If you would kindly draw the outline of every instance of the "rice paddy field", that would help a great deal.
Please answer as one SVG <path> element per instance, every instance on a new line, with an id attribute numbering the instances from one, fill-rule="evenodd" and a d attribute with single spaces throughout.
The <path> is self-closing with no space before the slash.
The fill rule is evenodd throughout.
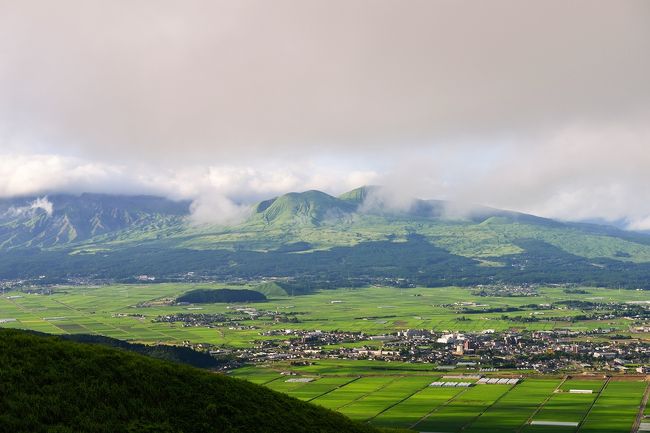
<path id="1" fill-rule="evenodd" d="M 291 314 L 299 320 L 290 324 L 291 329 L 363 331 L 368 334 L 380 334 L 408 328 L 473 332 L 489 329 L 498 330 L 518 329 L 545 330 L 559 328 L 586 330 L 604 327 L 625 334 L 631 325 L 628 320 L 617 318 L 606 321 L 589 320 L 570 322 L 560 318 L 581 314 L 580 310 L 570 308 L 536 312 L 543 320 L 527 323 L 504 320 L 501 312 L 466 315 L 462 321 L 458 321 L 459 314 L 449 307 L 464 302 L 474 302 L 487 307 L 516 307 L 528 304 L 550 304 L 557 301 L 580 300 L 621 303 L 628 302 L 650 302 L 649 292 L 595 288 L 586 288 L 586 294 L 569 294 L 557 287 L 542 288 L 536 297 L 479 297 L 466 287 L 396 289 L 391 287 L 369 287 L 361 289 L 342 289 L 319 291 L 309 295 L 297 296 L 272 295 L 268 302 L 244 305 L 259 310 Z M 240 321 L 240 327 L 225 326 L 217 327 L 198 326 L 186 327 L 181 323 L 162 323 L 153 321 L 156 317 L 180 313 L 233 314 L 237 305 L 219 304 L 203 304 L 199 306 L 167 305 L 160 300 L 172 299 L 189 290 L 197 288 L 220 288 L 224 285 L 156 284 L 116 285 L 93 287 L 57 287 L 49 296 L 12 291 L 0 295 L 0 327 L 13 327 L 57 334 L 74 333 L 99 334 L 120 339 L 144 342 L 182 342 L 207 343 L 236 348 L 249 347 L 254 340 L 273 337 L 260 337 L 261 331 L 288 328 L 288 324 L 275 322 L 269 317 Z M 508 313 L 513 317 L 530 315 L 529 311 Z"/>
<path id="2" fill-rule="evenodd" d="M 405 375 L 398 369 L 380 374 L 366 366 L 366 375 L 350 375 L 362 372 L 363 366 L 353 371 L 344 368 L 334 374 L 322 374 L 328 367 L 320 369 L 315 366 L 295 368 L 299 376 L 287 375 L 262 367 L 248 367 L 232 372 L 234 376 L 254 381 L 270 388 L 342 413 L 354 419 L 367 422 L 379 427 L 407 429 L 419 432 L 517 433 L 522 432 L 549 433 L 628 433 L 632 431 L 648 382 L 639 378 L 564 378 L 528 377 L 513 385 L 496 384 L 479 384 L 473 379 L 473 386 L 465 387 L 452 386 L 432 388 L 431 383 L 436 381 L 459 382 L 469 379 L 445 379 L 443 375 L 421 370 Z M 309 382 L 295 382 L 296 377 L 309 378 Z"/>

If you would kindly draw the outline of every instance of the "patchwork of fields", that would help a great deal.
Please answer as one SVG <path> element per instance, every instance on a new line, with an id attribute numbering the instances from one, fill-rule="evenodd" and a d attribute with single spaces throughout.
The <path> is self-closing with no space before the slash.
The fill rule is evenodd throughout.
<path id="1" fill-rule="evenodd" d="M 301 376 L 286 376 L 270 369 L 250 367 L 234 371 L 233 375 L 290 395 L 340 412 L 356 420 L 365 421 L 377 426 L 410 429 L 421 432 L 518 433 L 629 433 L 639 412 L 643 395 L 648 383 L 638 378 L 585 379 L 581 378 L 526 378 L 516 385 L 492 384 L 476 384 L 470 387 L 433 387 L 428 385 L 435 381 L 461 382 L 468 379 L 452 379 L 422 371 L 407 375 L 389 374 L 379 375 L 368 370 L 368 375 L 352 376 L 345 369 L 337 375 L 312 375 L 307 368 L 301 371 Z M 296 377 L 312 381 L 295 381 Z"/>
<path id="2" fill-rule="evenodd" d="M 233 327 L 229 325 L 212 327 L 200 326 L 185 327 L 182 323 L 154 322 L 155 317 L 183 313 L 220 314 L 232 315 L 236 312 L 231 304 L 204 304 L 200 306 L 170 305 L 154 302 L 163 299 L 172 299 L 189 290 L 206 287 L 224 287 L 223 285 L 169 284 L 144 284 L 89 287 L 56 287 L 52 295 L 43 295 L 9 291 L 0 297 L 0 327 L 13 327 L 57 334 L 74 333 L 98 334 L 125 340 L 178 343 L 185 341 L 222 345 L 232 347 L 250 347 L 253 340 L 278 338 L 259 335 L 262 331 L 288 328 L 310 330 L 342 330 L 361 331 L 370 335 L 394 332 L 400 329 L 425 329 L 476 332 L 486 329 L 503 330 L 512 329 L 547 330 L 559 328 L 586 330 L 605 327 L 626 334 L 631 323 L 621 317 L 605 321 L 587 320 L 572 322 L 549 318 L 558 315 L 567 317 L 583 314 L 579 309 L 567 308 L 561 311 L 539 311 L 539 317 L 550 319 L 531 322 L 504 320 L 501 312 L 490 312 L 465 316 L 462 321 L 458 321 L 459 314 L 450 309 L 450 305 L 466 302 L 476 302 L 491 308 L 518 307 L 532 302 L 542 304 L 572 300 L 593 300 L 616 303 L 649 301 L 648 292 L 594 288 L 585 288 L 586 294 L 570 294 L 557 287 L 540 288 L 538 297 L 477 297 L 470 289 L 453 287 L 396 289 L 391 287 L 371 287 L 360 289 L 346 289 L 326 290 L 303 296 L 271 296 L 269 302 L 245 304 L 260 311 L 277 311 L 298 318 L 294 323 L 278 323 L 267 317 L 237 320 L 241 327 Z M 508 315 L 528 317 L 531 311 L 520 311 Z"/>

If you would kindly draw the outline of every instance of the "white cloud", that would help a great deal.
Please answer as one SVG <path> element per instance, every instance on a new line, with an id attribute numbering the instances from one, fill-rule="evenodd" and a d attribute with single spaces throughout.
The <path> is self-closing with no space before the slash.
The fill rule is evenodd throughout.
<path id="1" fill-rule="evenodd" d="M 191 214 L 191 221 L 197 224 L 211 224 L 230 225 L 242 222 L 250 215 L 251 207 L 247 205 L 237 205 L 231 200 L 224 196 L 212 193 L 203 195 L 194 200 L 190 208 Z"/>
<path id="2" fill-rule="evenodd" d="M 650 4 L 645 0 L 546 2 L 524 2 L 517 0 L 470 1 L 388 0 L 250 0 L 242 2 L 227 0 L 146 0 L 140 1 L 60 0 L 55 3 L 23 0 L 0 2 L 0 139 L 3 147 L 19 153 L 28 145 L 33 152 L 63 154 L 111 162 L 147 161 L 246 165 L 250 159 L 307 158 L 314 154 L 376 158 L 378 154 L 427 149 L 431 144 L 452 146 L 465 137 L 481 138 L 502 133 L 536 134 L 584 120 L 596 122 L 617 120 L 649 108 L 650 100 Z"/>
<path id="3" fill-rule="evenodd" d="M 646 0 L 547 2 L 496 0 L 491 2 L 414 0 L 406 3 L 393 0 L 235 1 L 212 0 L 115 2 L 64 0 L 50 3 L 34 0 L 0 3 L 0 197 L 68 192 L 148 193 L 197 200 L 193 209 L 201 221 L 239 215 L 239 205 L 294 190 L 319 189 L 335 194 L 365 184 L 384 184 L 395 206 L 408 206 L 409 197 L 441 198 L 519 210 L 562 219 L 598 218 L 630 221 L 630 227 L 644 227 L 650 212 L 650 130 L 650 3 Z"/>
<path id="4" fill-rule="evenodd" d="M 39 197 L 33 201 L 30 205 L 30 209 L 33 210 L 41 209 L 41 210 L 45 211 L 48 216 L 51 216 L 53 212 L 53 204 L 49 201 L 47 197 Z"/>
<path id="5" fill-rule="evenodd" d="M 643 218 L 635 219 L 629 222 L 628 227 L 628 229 L 633 230 L 646 231 L 650 231 L 650 216 Z"/>
<path id="6" fill-rule="evenodd" d="M 46 196 L 42 197 L 38 197 L 26 206 L 13 206 L 9 207 L 6 211 L 6 215 L 11 217 L 23 215 L 27 214 L 30 215 L 35 215 L 38 210 L 42 210 L 49 216 L 51 216 L 53 212 L 53 203 L 50 202 Z"/>
<path id="7" fill-rule="evenodd" d="M 120 189 L 120 185 L 129 182 L 122 178 L 125 168 L 108 164 L 81 160 L 81 159 L 49 154 L 0 154 L 0 197 L 32 195 L 63 190 L 71 192 L 82 192 L 99 188 L 107 191 Z"/>
<path id="8" fill-rule="evenodd" d="M 255 168 L 251 166 L 217 165 L 164 166 L 138 163 L 118 165 L 56 155 L 0 154 L 0 197 L 25 196 L 60 192 L 78 194 L 84 192 L 96 192 L 126 194 L 150 194 L 161 195 L 176 199 L 193 199 L 192 211 L 194 220 L 200 223 L 229 223 L 240 220 L 244 215 L 250 203 L 288 192 L 309 189 L 321 189 L 336 194 L 373 181 L 379 176 L 375 171 L 360 171 L 318 164 L 304 160 L 298 160 L 281 165 L 271 164 Z M 38 199 L 31 207 L 52 211 L 46 199 Z"/>

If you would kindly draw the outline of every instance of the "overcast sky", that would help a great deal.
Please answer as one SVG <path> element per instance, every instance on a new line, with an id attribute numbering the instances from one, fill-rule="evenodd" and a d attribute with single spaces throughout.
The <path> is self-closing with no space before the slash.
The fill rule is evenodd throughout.
<path id="1" fill-rule="evenodd" d="M 113 0 L 0 0 L 0 196 L 86 191 L 160 194 L 175 198 L 190 198 L 218 213 L 232 213 L 233 205 L 290 191 L 316 188 L 335 194 L 369 182 L 425 198 L 447 198 L 572 220 L 597 218 L 626 221 L 631 228 L 650 229 L 650 0 L 558 1 L 367 0 Z"/>

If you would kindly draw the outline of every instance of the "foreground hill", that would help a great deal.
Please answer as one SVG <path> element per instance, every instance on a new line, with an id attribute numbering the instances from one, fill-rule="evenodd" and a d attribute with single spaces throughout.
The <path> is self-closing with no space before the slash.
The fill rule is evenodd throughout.
<path id="1" fill-rule="evenodd" d="M 0 366 L 0 432 L 24 433 L 55 432 L 59 433 L 106 432 L 179 432 L 188 433 L 211 432 L 333 432 L 377 432 L 374 428 L 353 422 L 341 415 L 244 381 L 105 347 L 75 343 L 52 337 L 37 336 L 22 331 L 0 330 Z"/>
<path id="2" fill-rule="evenodd" d="M 520 213 L 437 200 L 422 200 L 388 193 L 380 187 L 362 187 L 336 197 L 317 191 L 285 194 L 253 205 L 246 219 L 235 225 L 197 225 L 192 222 L 189 203 L 150 197 L 131 197 L 99 195 L 36 197 L 0 201 L 0 279 L 19 278 L 40 278 L 47 282 L 65 281 L 74 278 L 108 279 L 128 282 L 141 275 L 155 276 L 157 280 L 186 279 L 188 274 L 195 277 L 256 279 L 272 277 L 297 281 L 299 293 L 313 288 L 378 283 L 386 284 L 459 285 L 506 283 L 571 283 L 650 288 L 650 235 L 626 231 L 603 225 L 567 223 Z"/>

